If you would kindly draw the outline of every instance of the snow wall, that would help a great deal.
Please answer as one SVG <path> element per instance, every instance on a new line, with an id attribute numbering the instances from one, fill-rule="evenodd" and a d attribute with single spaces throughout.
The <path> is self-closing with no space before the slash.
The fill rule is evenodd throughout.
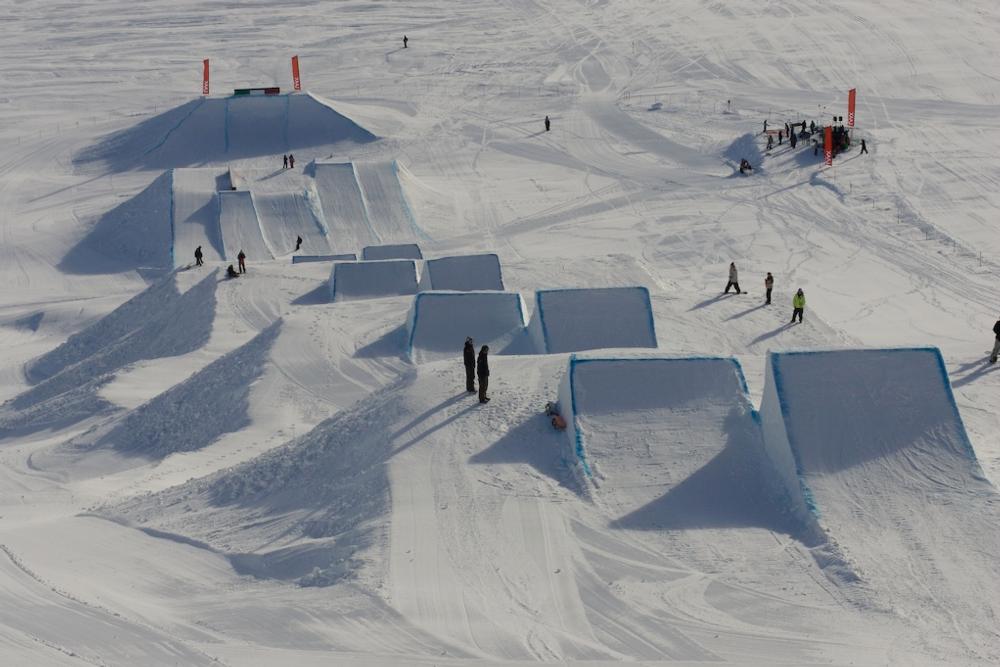
<path id="1" fill-rule="evenodd" d="M 477 351 L 481 345 L 488 345 L 493 354 L 502 354 L 515 338 L 523 334 L 525 329 L 524 304 L 520 294 L 492 291 L 467 292 L 421 292 L 415 296 L 407 321 L 408 353 L 413 361 L 421 362 L 447 358 L 460 358 L 465 338 L 471 336 L 474 340 Z"/>
<path id="2" fill-rule="evenodd" d="M 416 263 L 412 260 L 389 260 L 383 261 L 335 262 L 331 273 L 330 284 L 331 301 L 335 301 L 415 294 L 418 288 Z"/>
<path id="3" fill-rule="evenodd" d="M 367 246 L 362 249 L 362 260 L 382 260 L 405 259 L 419 260 L 423 258 L 420 248 L 417 244 L 397 244 L 393 245 L 385 245 Z"/>
<path id="4" fill-rule="evenodd" d="M 469 255 L 445 257 L 426 261 L 421 278 L 421 290 L 479 291 L 484 290 L 504 291 L 504 287 L 500 263 L 497 254 Z"/>
<path id="5" fill-rule="evenodd" d="M 542 353 L 562 353 L 604 348 L 657 348 L 657 340 L 649 293 L 645 287 L 616 287 L 612 288 L 557 289 L 536 291 L 534 312 L 529 329 L 535 348 Z"/>
<path id="6" fill-rule="evenodd" d="M 356 255 L 352 253 L 345 254 L 313 255 L 292 255 L 292 264 L 305 263 L 325 262 L 332 261 L 357 261 Z"/>
<path id="7" fill-rule="evenodd" d="M 630 497 L 621 501 L 633 510 L 655 499 L 719 456 L 727 446 L 762 451 L 759 417 L 752 406 L 741 367 L 735 359 L 704 357 L 581 357 L 574 354 L 569 357 L 568 370 L 560 386 L 559 405 L 566 422 L 573 464 L 585 477 L 594 478 L 598 486 L 613 486 Z M 705 490 L 708 497 L 724 490 Z"/>
<path id="8" fill-rule="evenodd" d="M 961 485 L 973 478 L 982 479 L 982 474 L 953 397 L 943 361 L 938 348 L 905 348 L 897 349 L 848 350 L 769 353 L 761 409 L 767 451 L 801 517 L 815 522 L 823 512 L 823 498 L 815 492 L 815 482 L 829 476 L 839 476 L 858 466 L 888 465 L 884 472 L 898 481 L 904 477 L 903 469 L 934 471 L 935 476 L 947 472 Z"/>

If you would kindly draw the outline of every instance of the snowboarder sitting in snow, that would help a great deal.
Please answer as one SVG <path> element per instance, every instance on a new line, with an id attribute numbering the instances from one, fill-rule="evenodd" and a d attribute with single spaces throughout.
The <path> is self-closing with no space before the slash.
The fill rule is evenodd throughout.
<path id="1" fill-rule="evenodd" d="M 1000 354 L 1000 318 L 994 325 L 993 330 L 996 337 L 995 343 L 991 353 L 990 359 L 990 363 L 996 363 L 998 359 L 998 354 Z"/>
<path id="2" fill-rule="evenodd" d="M 476 390 L 475 385 L 476 361 L 476 357 L 473 339 L 467 336 L 463 350 L 463 358 L 466 375 L 466 391 L 473 394 Z"/>
<path id="3" fill-rule="evenodd" d="M 799 288 L 793 298 L 793 313 L 791 323 L 795 322 L 797 315 L 799 323 L 802 323 L 802 321 L 805 303 L 805 298 L 803 290 Z"/>
<path id="4" fill-rule="evenodd" d="M 481 347 L 477 360 L 476 368 L 479 384 L 479 403 L 486 403 L 491 399 L 487 396 L 488 382 L 490 374 L 488 364 L 488 346 L 485 345 Z"/>
<path id="5" fill-rule="evenodd" d="M 227 268 L 227 278 L 238 278 L 239 274 L 231 263 Z"/>
<path id="6" fill-rule="evenodd" d="M 753 168 L 749 161 L 745 159 L 741 159 L 740 166 L 740 173 L 745 174 L 748 172 L 752 173 Z"/>
<path id="7" fill-rule="evenodd" d="M 734 262 L 731 262 L 729 269 L 729 278 L 724 293 L 728 294 L 731 287 L 735 287 L 736 293 L 741 295 L 741 290 L 738 281 L 738 273 Z"/>

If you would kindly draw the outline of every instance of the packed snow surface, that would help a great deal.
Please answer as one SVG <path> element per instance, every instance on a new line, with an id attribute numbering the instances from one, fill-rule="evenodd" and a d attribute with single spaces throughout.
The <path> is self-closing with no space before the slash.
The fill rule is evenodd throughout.
<path id="1" fill-rule="evenodd" d="M 198 3 L 183 1 L 38 2 L 5 5 L 0 52 L 0 281 L 0 664 L 454 666 L 547 664 L 990 665 L 999 663 L 1000 371 L 985 358 L 994 341 L 1000 249 L 1000 78 L 1000 14 L 992 1 L 848 0 L 839 3 L 597 2 L 336 2 Z M 844 118 L 850 88 L 858 89 L 852 144 L 827 167 L 809 132 L 791 149 L 784 126 Z M 467 392 L 460 350 L 467 335 L 490 347 L 489 403 Z M 409 247 L 403 259 L 370 260 L 371 246 Z M 737 263 L 742 294 L 722 294 L 730 262 Z M 789 323 L 796 288 L 806 292 L 804 323 Z M 241 248 L 249 270 L 237 280 L 223 278 Z M 232 96 L 235 88 L 281 86 L 280 95 Z M 300 56 L 303 91 L 292 91 L 290 56 Z M 200 95 L 203 58 L 210 59 L 211 95 Z M 762 298 L 766 272 L 776 280 L 770 306 Z"/>

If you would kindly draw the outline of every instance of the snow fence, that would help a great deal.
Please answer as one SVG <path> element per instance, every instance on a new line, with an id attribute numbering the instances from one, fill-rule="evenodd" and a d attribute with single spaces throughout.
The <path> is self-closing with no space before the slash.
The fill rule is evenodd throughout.
<path id="1" fill-rule="evenodd" d="M 534 346 L 541 353 L 562 353 L 604 348 L 657 348 L 657 340 L 649 293 L 645 287 L 617 287 L 613 288 L 595 288 L 540 290 L 535 294 L 535 309 L 529 329 Z"/>
<path id="2" fill-rule="evenodd" d="M 420 362 L 446 358 L 460 358 L 465 338 L 471 336 L 478 352 L 479 346 L 488 345 L 493 354 L 501 353 L 518 337 L 524 335 L 525 328 L 524 305 L 520 294 L 492 291 L 469 292 L 420 292 L 414 299 L 407 322 L 409 356 L 415 361 Z"/>
<path id="3" fill-rule="evenodd" d="M 497 254 L 478 254 L 470 255 L 444 257 L 426 261 L 421 279 L 421 289 L 428 290 L 475 291 L 488 290 L 504 291 L 504 287 L 500 263 Z"/>
<path id="4" fill-rule="evenodd" d="M 344 261 L 357 261 L 356 255 L 352 253 L 346 254 L 309 255 L 292 255 L 292 264 L 305 263 Z"/>
<path id="5" fill-rule="evenodd" d="M 335 262 L 330 276 L 330 291 L 331 301 L 338 301 L 415 294 L 418 287 L 416 263 L 412 260 L 388 260 L 380 261 Z"/>
<path id="6" fill-rule="evenodd" d="M 383 260 L 406 259 L 419 260 L 423 258 L 420 248 L 417 244 L 398 244 L 394 245 L 387 245 L 367 246 L 362 249 L 362 259 L 367 261 L 374 260 Z"/>

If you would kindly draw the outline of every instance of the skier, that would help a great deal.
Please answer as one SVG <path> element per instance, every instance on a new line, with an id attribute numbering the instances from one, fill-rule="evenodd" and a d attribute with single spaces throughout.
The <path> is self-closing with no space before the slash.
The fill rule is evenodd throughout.
<path id="1" fill-rule="evenodd" d="M 550 131 L 550 127 L 551 123 L 550 124 L 550 119 L 546 114 L 544 121 L 545 130 L 546 132 Z"/>
<path id="2" fill-rule="evenodd" d="M 194 255 L 196 262 L 196 266 L 203 266 L 203 255 L 202 250 L 200 245 L 194 250 Z"/>
<path id="3" fill-rule="evenodd" d="M 403 37 L 403 41 L 404 49 L 407 48 L 408 48 L 408 38 L 405 34 Z"/>
<path id="4" fill-rule="evenodd" d="M 227 277 L 231 279 L 232 278 L 238 278 L 239 275 L 231 263 L 227 268 Z"/>
<path id="5" fill-rule="evenodd" d="M 476 368 L 479 384 L 479 402 L 485 404 L 491 399 L 487 396 L 488 382 L 490 373 L 489 371 L 487 354 L 488 356 L 489 346 L 483 345 L 480 350 L 477 361 Z"/>
<path id="6" fill-rule="evenodd" d="M 865 139 L 861 139 L 861 149 L 859 154 L 868 154 L 869 152 L 867 148 Z"/>
<path id="7" fill-rule="evenodd" d="M 299 251 L 301 247 L 303 240 L 301 236 L 297 236 L 296 243 L 295 251 Z"/>
<path id="8" fill-rule="evenodd" d="M 289 163 L 288 156 L 286 153 L 284 156 L 283 154 L 283 169 L 287 169 L 289 167 Z"/>
<path id="9" fill-rule="evenodd" d="M 290 168 L 294 169 L 295 163 L 295 159 L 293 154 L 289 154 L 288 159 L 289 157 L 289 168 Z"/>
<path id="10" fill-rule="evenodd" d="M 794 323 L 797 315 L 799 323 L 802 323 L 803 314 L 805 303 L 805 298 L 803 290 L 799 288 L 793 298 L 793 313 L 791 323 Z"/>
<path id="11" fill-rule="evenodd" d="M 246 256 L 243 250 L 241 249 L 237 256 L 239 269 L 239 273 L 245 273 L 246 271 L 245 262 Z"/>
<path id="12" fill-rule="evenodd" d="M 1000 354 L 1000 319 L 998 319 L 993 328 L 993 332 L 995 333 L 996 337 L 995 343 L 991 353 L 990 359 L 990 363 L 996 363 L 998 359 L 998 354 Z"/>
<path id="13" fill-rule="evenodd" d="M 767 144 L 767 150 L 769 151 L 772 149 L 773 145 L 773 136 L 769 135 L 768 137 Z"/>
<path id="14" fill-rule="evenodd" d="M 731 262 L 729 269 L 729 279 L 724 292 L 725 293 L 729 292 L 730 287 L 735 287 L 736 294 L 741 294 L 741 290 L 738 281 L 738 274 L 736 266 L 734 262 Z"/>
<path id="15" fill-rule="evenodd" d="M 475 383 L 476 361 L 476 355 L 472 338 L 467 336 L 463 350 L 463 357 L 466 375 L 466 388 L 467 392 L 472 393 L 476 392 Z"/>
<path id="16" fill-rule="evenodd" d="M 771 297 L 774 281 L 772 274 L 768 272 L 765 279 L 764 283 L 766 291 L 766 296 L 765 305 L 771 305 Z"/>

